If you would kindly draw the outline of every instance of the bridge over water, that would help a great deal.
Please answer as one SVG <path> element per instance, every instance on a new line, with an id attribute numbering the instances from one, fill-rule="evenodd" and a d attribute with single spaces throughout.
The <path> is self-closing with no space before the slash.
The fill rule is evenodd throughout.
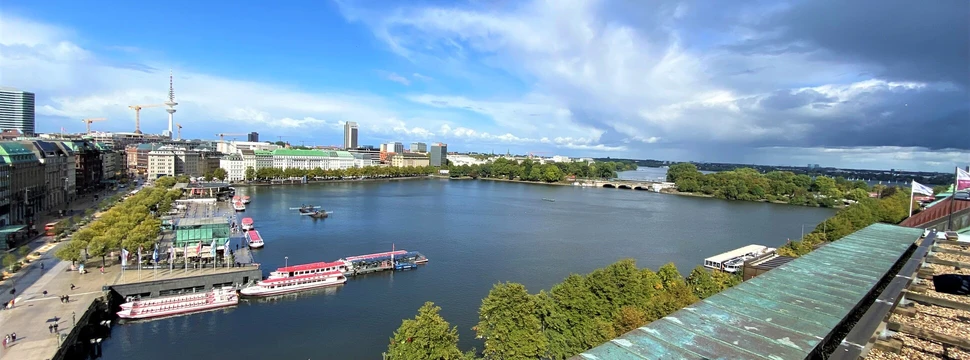
<path id="1" fill-rule="evenodd" d="M 620 180 L 598 180 L 594 181 L 589 181 L 584 184 L 590 184 L 594 187 L 633 190 L 653 190 L 653 186 L 656 184 L 664 184 L 660 182 L 650 181 Z"/>

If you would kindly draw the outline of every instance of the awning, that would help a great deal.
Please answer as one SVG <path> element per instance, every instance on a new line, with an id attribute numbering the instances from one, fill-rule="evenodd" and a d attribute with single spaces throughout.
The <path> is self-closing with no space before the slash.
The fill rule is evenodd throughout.
<path id="1" fill-rule="evenodd" d="M 0 236 L 12 234 L 20 231 L 28 227 L 26 226 L 28 225 L 7 225 L 9 226 L 0 227 Z"/>

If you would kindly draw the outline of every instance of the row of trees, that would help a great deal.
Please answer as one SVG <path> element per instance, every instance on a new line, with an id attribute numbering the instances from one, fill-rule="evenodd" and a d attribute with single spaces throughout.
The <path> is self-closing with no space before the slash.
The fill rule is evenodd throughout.
<path id="1" fill-rule="evenodd" d="M 796 257 L 809 253 L 819 245 L 840 239 L 845 236 L 878 222 L 896 224 L 908 217 L 910 194 L 910 190 L 896 187 L 889 187 L 881 190 L 879 199 L 868 198 L 862 199 L 859 202 L 839 210 L 835 215 L 825 220 L 812 231 L 799 240 L 790 242 L 778 249 L 779 254 Z"/>
<path id="2" fill-rule="evenodd" d="M 310 178 L 330 180 L 368 178 L 386 178 L 420 176 L 433 174 L 437 171 L 436 167 L 429 166 L 417 167 L 389 167 L 369 166 L 360 168 L 336 169 L 325 170 L 320 168 L 309 169 L 289 168 L 285 169 L 275 168 L 262 168 L 257 170 L 252 167 L 247 167 L 244 176 L 247 181 L 267 181 L 276 179 L 301 178 L 305 176 Z"/>
<path id="3" fill-rule="evenodd" d="M 478 338 L 484 339 L 483 356 L 487 359 L 517 359 L 534 358 L 565 359 L 678 310 L 698 300 L 740 283 L 740 277 L 721 272 L 712 272 L 702 267 L 695 268 L 687 278 L 683 278 L 672 263 L 660 267 L 657 272 L 637 268 L 633 260 L 625 259 L 585 275 L 571 275 L 548 291 L 530 294 L 524 285 L 516 283 L 499 283 L 493 287 L 479 309 L 479 322 L 474 329 Z M 422 306 L 416 318 L 403 321 L 401 327 L 395 332 L 388 349 L 389 359 L 465 359 L 474 357 L 474 350 L 463 354 L 457 346 L 458 338 L 457 329 L 451 327 L 437 312 L 441 309 L 429 302 Z"/>
<path id="4" fill-rule="evenodd" d="M 797 205 L 832 207 L 841 204 L 843 199 L 858 201 L 869 198 L 870 187 L 863 181 L 849 181 L 841 177 L 835 178 L 820 176 L 813 178 L 804 174 L 799 175 L 785 171 L 774 171 L 763 174 L 754 169 L 746 168 L 708 174 L 701 173 L 693 163 L 681 163 L 670 166 L 667 173 L 667 180 L 675 183 L 679 192 L 701 193 L 724 199 L 755 201 L 781 201 Z"/>
<path id="5" fill-rule="evenodd" d="M 172 202 L 181 196 L 181 191 L 169 188 L 176 183 L 176 178 L 164 177 L 155 181 L 155 188 L 146 188 L 120 203 L 114 199 L 114 205 L 85 227 L 74 233 L 69 243 L 57 251 L 56 256 L 63 260 L 75 262 L 90 257 L 101 257 L 103 266 L 107 255 L 111 250 L 126 249 L 151 248 L 156 241 L 161 229 L 161 222 L 155 214 L 169 212 Z"/>
<path id="6" fill-rule="evenodd" d="M 618 171 L 634 170 L 637 168 L 635 163 L 618 162 L 598 162 L 590 164 L 584 162 L 554 163 L 543 164 L 529 159 L 524 160 L 520 162 L 503 158 L 499 158 L 490 163 L 474 165 L 449 166 L 449 172 L 451 177 L 498 178 L 513 180 L 553 182 L 561 182 L 568 176 L 574 176 L 578 178 L 615 178 Z"/>

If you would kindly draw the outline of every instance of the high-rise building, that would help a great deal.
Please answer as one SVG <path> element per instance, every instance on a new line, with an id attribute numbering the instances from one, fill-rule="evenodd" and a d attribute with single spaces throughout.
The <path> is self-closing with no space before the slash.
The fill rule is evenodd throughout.
<path id="1" fill-rule="evenodd" d="M 0 87 L 0 130 L 15 129 L 25 136 L 33 136 L 36 134 L 35 129 L 35 94 L 7 87 Z"/>
<path id="2" fill-rule="evenodd" d="M 430 166 L 445 166 L 448 164 L 447 157 L 447 144 L 441 143 L 432 144 L 430 154 Z"/>
<path id="3" fill-rule="evenodd" d="M 427 144 L 422 142 L 415 142 L 410 144 L 410 150 L 411 152 L 422 153 L 426 153 L 427 151 Z"/>
<path id="4" fill-rule="evenodd" d="M 344 126 L 344 144 L 343 142 L 344 149 L 352 149 L 357 148 L 358 144 L 358 124 L 355 122 L 346 122 Z"/>
<path id="5" fill-rule="evenodd" d="M 386 152 L 391 153 L 403 153 L 404 151 L 404 147 L 402 143 L 400 142 L 390 142 L 386 144 Z"/>
<path id="6" fill-rule="evenodd" d="M 248 134 L 247 139 L 248 142 L 259 142 L 259 134 L 256 132 L 252 132 Z"/>

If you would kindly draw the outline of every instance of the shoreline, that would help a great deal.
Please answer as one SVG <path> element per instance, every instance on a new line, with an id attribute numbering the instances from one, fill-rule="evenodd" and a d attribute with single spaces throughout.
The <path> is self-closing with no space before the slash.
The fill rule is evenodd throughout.
<path id="1" fill-rule="evenodd" d="M 305 183 L 298 181 L 275 183 L 257 182 L 245 183 L 247 182 L 237 183 L 230 183 L 230 186 L 265 186 L 288 185 L 304 185 L 326 183 L 340 183 L 363 182 L 393 181 L 408 180 L 426 180 L 436 178 L 432 176 L 410 176 L 408 177 L 378 178 L 356 179 L 323 180 L 308 181 Z"/>

